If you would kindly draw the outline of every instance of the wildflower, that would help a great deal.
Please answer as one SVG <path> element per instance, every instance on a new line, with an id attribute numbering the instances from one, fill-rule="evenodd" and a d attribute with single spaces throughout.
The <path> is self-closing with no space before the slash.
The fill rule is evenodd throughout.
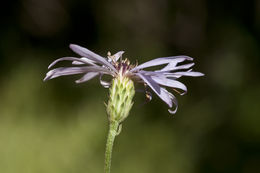
<path id="1" fill-rule="evenodd" d="M 174 56 L 158 58 L 151 60 L 140 65 L 136 66 L 130 64 L 129 60 L 125 59 L 123 61 L 122 56 L 125 51 L 120 51 L 115 54 L 111 56 L 111 52 L 108 52 L 108 58 L 102 57 L 87 49 L 77 45 L 71 43 L 70 47 L 74 52 L 81 56 L 81 58 L 71 57 L 66 57 L 60 58 L 51 63 L 48 68 L 52 67 L 57 63 L 65 60 L 72 61 L 73 67 L 62 67 L 51 70 L 46 74 L 44 81 L 55 78 L 61 76 L 79 74 L 84 74 L 84 76 L 74 82 L 79 83 L 85 82 L 97 76 L 101 77 L 100 78 L 100 82 L 105 88 L 109 88 L 112 82 L 108 82 L 101 79 L 103 75 L 110 75 L 114 78 L 120 77 L 123 78 L 125 77 L 129 79 L 137 82 L 141 82 L 148 86 L 171 108 L 175 106 L 174 110 L 169 109 L 169 113 L 176 113 L 178 107 L 178 103 L 176 97 L 170 92 L 166 88 L 171 88 L 179 93 L 177 89 L 182 90 L 181 96 L 187 92 L 187 87 L 182 83 L 176 80 L 183 76 L 190 76 L 195 77 L 202 76 L 205 75 L 199 72 L 195 72 L 190 69 L 195 63 L 188 63 L 180 65 L 178 64 L 187 61 L 193 61 L 193 58 L 186 56 Z M 143 70 L 150 67 L 159 66 L 161 65 L 165 65 L 162 69 L 153 71 Z M 147 97 L 151 98 L 150 92 L 147 92 Z"/>
<path id="2" fill-rule="evenodd" d="M 178 92 L 178 90 L 182 90 L 181 96 L 187 92 L 187 87 L 182 83 L 176 80 L 183 76 L 190 76 L 195 77 L 205 75 L 199 72 L 193 72 L 191 68 L 195 63 L 178 64 L 187 61 L 192 61 L 193 59 L 187 56 L 164 57 L 155 59 L 144 63 L 138 66 L 136 65 L 131 65 L 128 59 L 122 59 L 123 51 L 121 51 L 113 55 L 109 51 L 107 58 L 102 57 L 85 48 L 81 47 L 77 45 L 71 44 L 70 47 L 74 52 L 81 56 L 81 58 L 71 57 L 66 57 L 60 58 L 51 63 L 48 68 L 52 67 L 57 63 L 65 60 L 72 61 L 73 67 L 60 67 L 49 71 L 44 79 L 44 81 L 52 79 L 61 76 L 79 74 L 84 74 L 81 78 L 75 81 L 77 83 L 85 82 L 97 76 L 100 76 L 100 82 L 105 88 L 109 88 L 109 100 L 107 104 L 107 110 L 109 121 L 109 129 L 105 154 L 105 173 L 110 173 L 111 160 L 112 156 L 112 150 L 115 137 L 120 133 L 123 121 L 128 115 L 133 104 L 132 100 L 135 94 L 134 81 L 143 83 L 145 86 L 149 86 L 171 109 L 175 105 L 174 110 L 169 109 L 169 113 L 174 113 L 177 111 L 178 105 L 176 97 L 165 88 L 171 88 Z M 164 65 L 163 69 L 152 71 L 144 70 L 145 68 Z M 108 75 L 112 76 L 112 80 L 110 81 L 101 80 L 103 75 Z M 146 91 L 146 96 L 151 100 L 151 94 Z"/>

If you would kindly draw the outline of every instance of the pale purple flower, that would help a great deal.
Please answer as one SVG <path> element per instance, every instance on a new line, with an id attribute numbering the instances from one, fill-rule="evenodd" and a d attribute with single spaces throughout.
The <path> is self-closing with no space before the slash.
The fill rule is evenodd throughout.
<path id="1" fill-rule="evenodd" d="M 108 58 L 105 58 L 98 55 L 87 49 L 77 45 L 71 43 L 70 47 L 74 52 L 81 56 L 81 58 L 71 57 L 66 57 L 60 58 L 51 63 L 48 68 L 52 67 L 58 62 L 66 60 L 72 61 L 73 67 L 60 67 L 49 71 L 44 79 L 44 81 L 55 78 L 61 76 L 79 74 L 85 74 L 80 78 L 74 82 L 79 83 L 85 82 L 97 76 L 101 77 L 100 78 L 100 82 L 103 86 L 107 88 L 110 86 L 110 82 L 104 81 L 101 79 L 104 74 L 114 77 L 122 76 L 127 77 L 137 82 L 141 82 L 150 87 L 169 107 L 169 113 L 175 113 L 178 107 L 178 103 L 176 97 L 165 88 L 171 88 L 177 91 L 177 89 L 182 91 L 181 96 L 187 92 L 187 87 L 182 83 L 176 80 L 183 76 L 190 76 L 195 77 L 202 76 L 205 75 L 199 72 L 195 72 L 190 69 L 195 63 L 178 64 L 187 61 L 193 61 L 193 58 L 186 56 L 176 56 L 157 58 L 149 61 L 137 66 L 131 65 L 128 59 L 122 60 L 122 55 L 125 51 L 120 51 L 112 56 L 108 52 Z M 159 66 L 163 65 L 165 66 L 161 69 L 153 71 L 143 70 L 149 67 Z M 175 108 L 171 110 L 174 104 Z"/>

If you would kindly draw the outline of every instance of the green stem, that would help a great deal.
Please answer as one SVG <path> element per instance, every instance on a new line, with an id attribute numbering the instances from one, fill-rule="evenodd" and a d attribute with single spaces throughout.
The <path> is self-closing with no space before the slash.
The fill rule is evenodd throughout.
<path id="1" fill-rule="evenodd" d="M 105 155 L 105 165 L 104 172 L 106 173 L 110 173 L 111 161 L 112 156 L 112 152 L 114 140 L 118 132 L 117 132 L 119 127 L 119 123 L 115 121 L 111 121 L 113 122 L 110 122 L 109 126 L 109 130 L 107 139 Z"/>

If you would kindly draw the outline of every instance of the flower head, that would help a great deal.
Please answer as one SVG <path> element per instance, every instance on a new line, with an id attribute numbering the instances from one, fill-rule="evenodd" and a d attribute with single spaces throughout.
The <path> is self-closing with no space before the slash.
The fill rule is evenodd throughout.
<path id="1" fill-rule="evenodd" d="M 70 47 L 74 52 L 81 56 L 81 58 L 71 57 L 66 57 L 60 58 L 51 63 L 48 68 L 52 67 L 57 63 L 65 60 L 72 61 L 73 67 L 60 67 L 49 71 L 44 79 L 44 81 L 55 78 L 61 76 L 79 74 L 85 74 L 80 78 L 74 82 L 79 83 L 85 82 L 97 76 L 101 77 L 100 78 L 100 82 L 104 87 L 109 88 L 112 82 L 108 82 L 101 79 L 103 75 L 110 75 L 114 78 L 128 78 L 134 81 L 143 83 L 148 86 L 171 108 L 175 106 L 174 110 L 169 109 L 169 113 L 174 113 L 177 111 L 178 105 L 176 97 L 165 88 L 171 88 L 177 91 L 177 89 L 182 91 L 181 96 L 187 92 L 187 87 L 182 83 L 176 80 L 183 76 L 190 76 L 195 77 L 202 76 L 205 75 L 199 72 L 195 72 L 190 69 L 195 63 L 178 64 L 187 61 L 193 61 L 193 58 L 186 56 L 176 56 L 157 58 L 149 61 L 137 66 L 131 65 L 129 60 L 122 58 L 124 51 L 120 51 L 113 55 L 109 51 L 107 58 L 102 57 L 87 49 L 77 45 L 71 43 Z M 165 66 L 161 69 L 153 71 L 143 70 L 150 67 L 160 66 L 161 65 Z"/>

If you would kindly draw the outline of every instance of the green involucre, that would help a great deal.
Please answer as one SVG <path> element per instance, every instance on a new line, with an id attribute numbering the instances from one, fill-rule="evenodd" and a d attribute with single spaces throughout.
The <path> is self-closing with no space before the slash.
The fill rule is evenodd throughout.
<path id="1" fill-rule="evenodd" d="M 119 76 L 115 78 L 114 78 L 112 82 L 112 86 L 110 87 L 110 91 L 109 100 L 107 105 L 107 109 L 108 117 L 110 122 L 116 121 L 116 122 L 120 123 L 128 116 L 133 104 L 132 100 L 135 93 L 134 84 L 132 80 L 127 77 Z"/>

